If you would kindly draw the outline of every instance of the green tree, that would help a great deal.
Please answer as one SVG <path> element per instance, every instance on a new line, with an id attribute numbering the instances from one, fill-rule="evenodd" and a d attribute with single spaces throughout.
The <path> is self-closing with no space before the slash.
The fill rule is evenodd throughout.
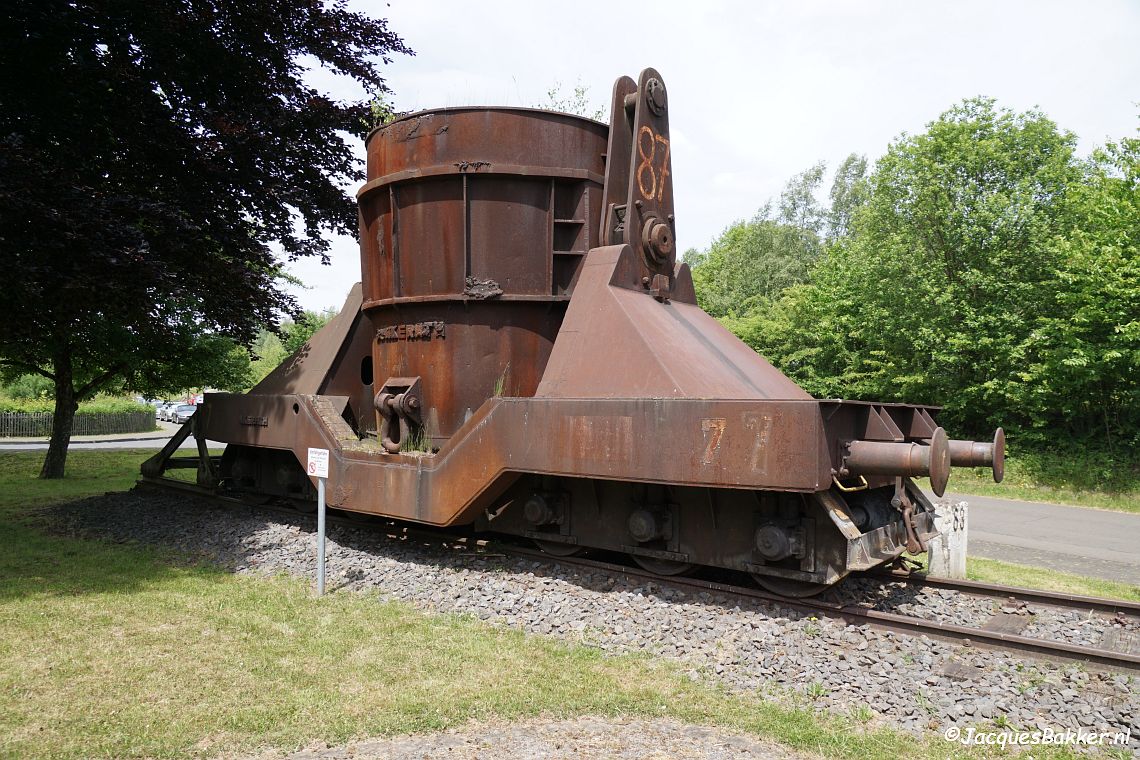
<path id="1" fill-rule="evenodd" d="M 292 319 L 283 320 L 276 332 L 263 328 L 254 340 L 246 357 L 248 364 L 243 390 L 247 390 L 261 381 L 287 358 L 302 348 L 315 332 L 325 325 L 337 314 L 332 308 L 319 312 L 306 310 Z"/>
<path id="2" fill-rule="evenodd" d="M 819 162 L 788 181 L 780 195 L 777 216 L 779 222 L 804 234 L 810 234 L 814 237 L 813 244 L 817 245 L 825 222 L 826 214 L 817 197 L 826 169 L 825 162 Z"/>
<path id="3" fill-rule="evenodd" d="M 252 343 L 249 353 L 250 366 L 247 387 L 242 390 L 247 390 L 261 381 L 290 355 L 284 349 L 281 338 L 278 334 L 263 328 Z"/>
<path id="4" fill-rule="evenodd" d="M 23 375 L 9 375 L 0 392 L 0 395 L 19 400 L 44 399 L 50 398 L 54 387 L 48 379 L 36 374 L 25 374 Z"/>
<path id="5" fill-rule="evenodd" d="M 282 345 L 287 357 L 302 348 L 315 332 L 328 323 L 337 314 L 335 309 L 327 309 L 321 312 L 316 312 L 307 310 L 297 315 L 295 319 L 282 325 Z"/>
<path id="6" fill-rule="evenodd" d="M 269 246 L 275 240 L 288 258 L 328 254 L 324 231 L 356 234 L 356 208 L 343 188 L 363 177 L 346 135 L 363 133 L 371 100 L 386 91 L 379 69 L 390 54 L 410 52 L 382 21 L 349 11 L 345 0 L 228 3 L 217 0 L 90 0 L 14 0 L 6 4 L 0 44 L 0 241 L 6 266 L 5 308 L 0 315 L 0 362 L 14 374 L 37 373 L 54 383 L 55 421 L 41 476 L 62 477 L 73 415 L 79 400 L 116 385 L 140 389 L 168 382 L 192 363 L 191 352 L 217 338 L 243 344 L 297 306 L 280 285 L 281 268 Z M 363 85 L 365 99 L 341 103 L 305 84 L 304 72 L 315 64 Z M 196 384 L 223 379 L 200 376 Z"/>
<path id="7" fill-rule="evenodd" d="M 204 333 L 191 329 L 185 329 L 171 335 L 161 354 L 157 356 L 150 352 L 141 352 L 136 361 L 120 376 L 106 386 L 105 391 L 115 393 L 137 392 L 149 398 L 167 397 L 185 389 L 208 387 L 231 391 L 240 391 L 248 386 L 250 373 L 249 355 L 246 348 L 227 336 L 215 333 Z"/>
<path id="8" fill-rule="evenodd" d="M 928 126 L 926 133 L 896 139 L 868 182 L 869 198 L 854 212 L 849 237 L 834 244 L 813 270 L 811 284 L 789 291 L 779 306 L 739 327 L 750 342 L 816 395 L 946 404 L 950 422 L 977 432 L 995 423 L 1028 422 L 1019 409 L 1026 397 L 1026 352 L 1038 319 L 1054 306 L 1052 295 L 1060 254 L 1053 241 L 1067 233 L 1066 192 L 1081 181 L 1082 171 L 1073 154 L 1075 138 L 1038 112 L 1017 113 L 997 108 L 991 99 L 976 98 L 957 105 Z"/>
<path id="9" fill-rule="evenodd" d="M 831 189 L 829 193 L 830 205 L 827 212 L 827 238 L 829 242 L 834 242 L 847 236 L 850 228 L 851 221 L 855 213 L 868 199 L 868 191 L 866 175 L 867 169 L 867 161 L 865 156 L 852 153 L 837 168 Z"/>
<path id="10" fill-rule="evenodd" d="M 792 285 L 806 281 L 811 266 L 821 253 L 825 213 L 815 196 L 822 181 L 825 166 L 821 162 L 794 177 L 785 185 L 775 209 L 770 202 L 764 205 L 750 221 L 738 221 L 727 228 L 710 246 L 706 252 L 687 251 L 684 259 L 691 267 L 700 306 L 714 316 L 723 318 L 742 314 L 760 307 Z"/>
<path id="11" fill-rule="evenodd" d="M 1020 371 L 1029 390 L 1025 402 L 1038 426 L 1063 431 L 1077 437 L 1098 437 L 1110 451 L 1140 451 L 1140 138 L 1111 143 L 1094 153 L 1086 179 L 1069 187 L 1070 229 L 1053 240 L 1053 257 L 1056 268 L 1051 295 L 1030 334 L 1025 352 L 1026 362 Z"/>

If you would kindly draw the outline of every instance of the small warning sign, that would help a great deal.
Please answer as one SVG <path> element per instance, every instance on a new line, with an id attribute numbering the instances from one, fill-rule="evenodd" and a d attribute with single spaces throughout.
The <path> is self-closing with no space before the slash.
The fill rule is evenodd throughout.
<path id="1" fill-rule="evenodd" d="M 308 454 L 307 471 L 310 476 L 322 478 L 327 478 L 329 470 L 329 450 L 317 448 L 308 448 Z"/>

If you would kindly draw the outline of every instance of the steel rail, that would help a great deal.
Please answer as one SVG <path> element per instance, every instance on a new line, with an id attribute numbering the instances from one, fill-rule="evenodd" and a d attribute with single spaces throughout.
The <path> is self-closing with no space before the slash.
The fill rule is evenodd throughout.
<path id="1" fill-rule="evenodd" d="M 373 520 L 353 518 L 333 511 L 328 516 L 329 523 L 350 527 L 379 529 L 386 525 L 399 525 L 397 532 L 385 531 L 389 538 L 416 537 L 429 541 L 463 545 L 467 550 L 492 548 L 507 555 L 541 561 L 548 564 L 600 571 L 616 576 L 647 581 L 663 586 L 716 593 L 844 620 L 850 625 L 868 625 L 876 629 L 911 635 L 923 635 L 952 643 L 1016 651 L 1039 657 L 1087 663 L 1130 672 L 1140 672 L 1140 655 L 1120 652 L 936 621 L 884 611 L 808 598 L 790 598 L 762 590 L 713 580 L 679 576 L 662 576 L 642 569 L 600 560 L 577 557 L 561 557 L 498 539 L 491 541 L 452 535 L 445 531 L 405 524 L 378 516 Z M 1014 592 L 1025 591 L 1025 598 L 1049 599 L 1048 604 L 1071 607 L 1084 602 L 1096 602 L 1099 610 L 1130 612 L 1137 606 L 1129 602 L 967 582 L 885 573 L 867 575 L 957 589 L 963 592 L 1017 598 Z M 262 505 L 220 495 L 191 483 L 164 478 L 141 478 L 137 485 L 159 489 L 167 488 L 195 494 L 206 499 L 299 517 L 310 516 L 305 512 L 270 504 Z"/>
<path id="2" fill-rule="evenodd" d="M 863 577 L 899 581 L 913 586 L 938 588 L 957 591 L 972 595 L 1009 599 L 1030 603 L 1061 607 L 1140 616 L 1140 602 L 1113 599 L 992 584 L 968 580 L 934 577 L 919 573 L 910 573 L 902 571 L 864 573 Z"/>

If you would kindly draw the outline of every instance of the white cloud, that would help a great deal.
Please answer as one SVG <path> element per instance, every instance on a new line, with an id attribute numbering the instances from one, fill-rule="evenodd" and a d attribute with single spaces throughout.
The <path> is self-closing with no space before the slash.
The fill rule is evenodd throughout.
<path id="1" fill-rule="evenodd" d="M 580 81 L 598 104 L 607 107 L 614 78 L 657 67 L 669 87 L 679 246 L 703 246 L 734 220 L 750 216 L 792 176 L 821 159 L 833 166 L 851 151 L 876 159 L 901 131 L 915 132 L 961 99 L 984 93 L 1017 110 L 1038 106 L 1063 127 L 1078 133 L 1085 151 L 1107 138 L 1135 135 L 1140 90 L 1140 4 L 1123 0 L 1078 4 L 1048 0 L 925 2 L 866 1 L 657 3 L 649 7 L 583 0 L 572 4 L 486 0 L 480 3 L 398 0 L 385 4 L 359 1 L 356 10 L 387 15 L 390 25 L 418 55 L 397 58 L 384 72 L 399 111 L 468 104 L 527 105 L 543 101 L 548 88 L 561 81 L 564 92 Z M 293 269 L 314 287 L 300 297 L 308 309 L 338 303 L 359 274 L 354 244 L 348 238 L 335 242 L 332 268 L 304 261 Z M 321 74 L 320 86 L 339 86 Z"/>

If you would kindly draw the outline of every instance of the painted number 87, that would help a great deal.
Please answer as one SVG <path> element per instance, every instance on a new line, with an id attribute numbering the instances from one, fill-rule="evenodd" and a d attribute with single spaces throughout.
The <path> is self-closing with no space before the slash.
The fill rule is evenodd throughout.
<path id="1" fill-rule="evenodd" d="M 666 186 L 666 177 L 669 173 L 669 139 L 655 133 L 651 127 L 642 125 L 637 136 L 638 152 L 641 160 L 636 172 L 636 177 L 642 197 L 648 200 L 661 200 Z M 658 143 L 664 148 L 661 153 L 659 170 L 654 166 L 658 151 Z"/>

